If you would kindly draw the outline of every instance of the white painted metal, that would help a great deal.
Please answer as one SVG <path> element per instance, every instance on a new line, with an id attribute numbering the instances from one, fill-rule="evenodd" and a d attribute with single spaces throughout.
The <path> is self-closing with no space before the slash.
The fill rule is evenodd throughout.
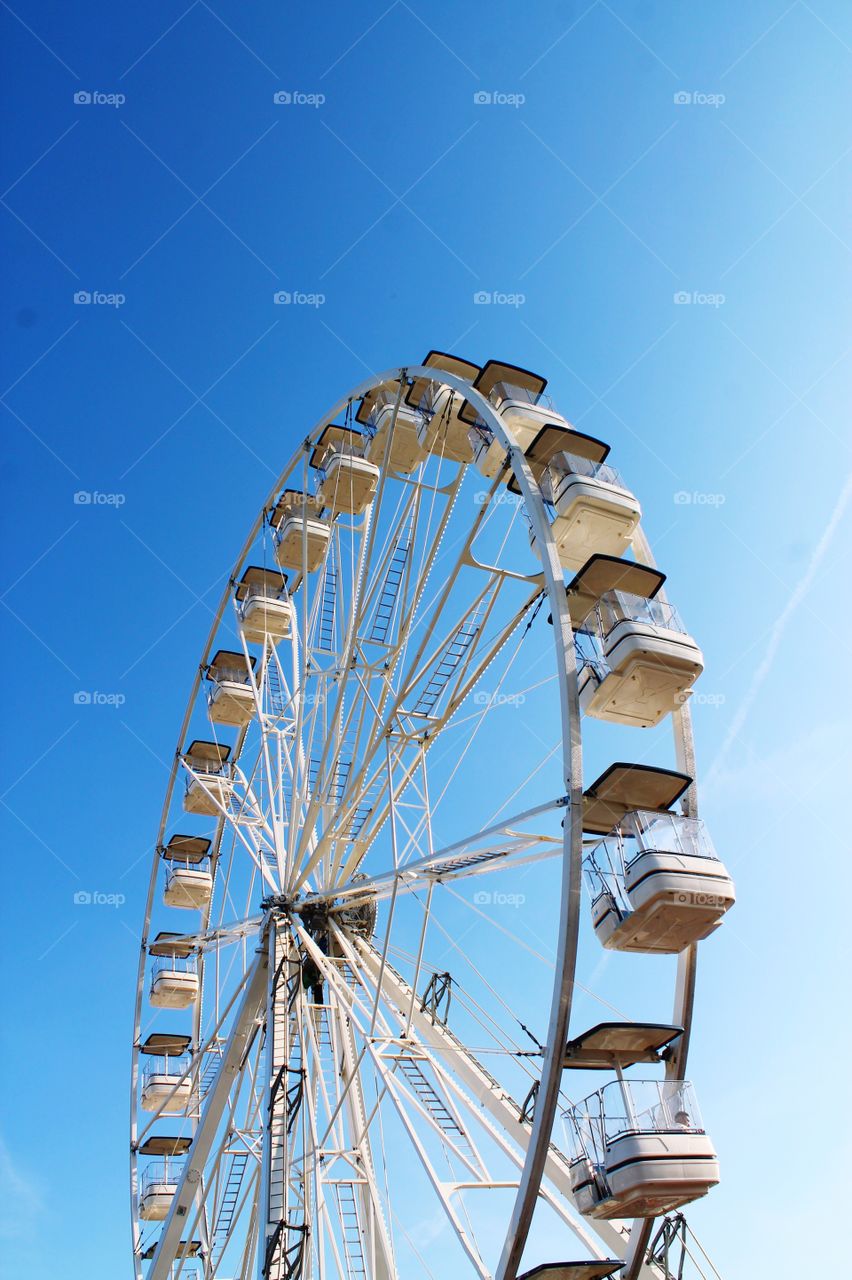
<path id="1" fill-rule="evenodd" d="M 212 875 L 210 871 L 192 866 L 169 866 L 164 891 L 164 902 L 170 906 L 189 909 L 202 909 L 209 903 L 212 893 Z"/>
<path id="2" fill-rule="evenodd" d="M 335 450 L 324 464 L 324 473 L 317 491 L 317 498 L 335 514 L 361 514 L 373 500 L 381 472 L 375 464 L 346 450 Z"/>
<path id="3" fill-rule="evenodd" d="M 237 725 L 241 727 L 247 725 L 254 713 L 255 705 L 251 687 L 246 683 L 230 679 L 220 679 L 213 682 L 208 701 L 210 721 L 215 724 Z"/>
<path id="4" fill-rule="evenodd" d="M 435 370 L 429 370 L 428 375 L 441 385 L 430 406 L 430 412 L 422 416 L 417 429 L 418 439 L 423 449 L 444 459 L 467 463 L 473 460 L 473 448 L 469 439 L 469 425 L 458 416 L 464 404 L 464 395 L 460 394 L 463 382 L 439 371 L 437 379 Z M 411 368 L 409 373 L 417 377 L 417 370 Z"/>
<path id="5" fill-rule="evenodd" d="M 200 1189 L 203 1171 L 215 1138 L 217 1128 L 236 1077 L 242 1066 L 248 1046 L 258 1030 L 258 1014 L 262 1008 L 267 988 L 267 957 L 263 946 L 258 953 L 228 1041 L 221 1056 L 221 1061 L 202 1118 L 187 1156 L 168 1216 L 149 1271 L 148 1280 L 168 1280 L 190 1206 L 196 1201 Z"/>
<path id="6" fill-rule="evenodd" d="M 264 646 L 257 673 L 246 672 L 251 713 L 221 723 L 239 726 L 232 766 L 221 776 L 188 771 L 188 811 L 215 819 L 214 872 L 228 884 L 240 864 L 250 878 L 248 909 L 263 895 L 278 895 L 259 929 L 300 939 L 301 956 L 314 956 L 330 1005 L 319 1004 L 297 980 L 282 1013 L 265 947 L 251 969 L 240 1007 L 229 1012 L 225 949 L 242 947 L 244 972 L 261 934 L 210 926 L 210 899 L 200 895 L 200 970 L 205 995 L 193 1014 L 193 1042 L 199 1051 L 188 1081 L 170 1090 L 164 1111 L 181 1095 L 194 1141 L 148 1279 L 165 1280 L 184 1238 L 202 1240 L 203 1276 L 212 1280 L 226 1246 L 233 1274 L 284 1280 L 287 1251 L 269 1253 L 270 1225 L 295 1207 L 323 1243 L 312 1256 L 318 1280 L 357 1277 L 390 1280 L 398 1275 L 380 1168 L 373 1153 L 383 1104 L 394 1108 L 477 1275 L 490 1276 L 457 1199 L 477 1187 L 517 1191 L 496 1277 L 515 1280 L 538 1197 L 567 1221 L 592 1256 L 632 1256 L 633 1275 L 649 1274 L 627 1225 L 583 1222 L 571 1207 L 569 1164 L 551 1145 L 572 994 L 579 917 L 582 777 L 579 704 L 573 640 L 559 555 L 545 507 L 523 451 L 533 429 L 560 416 L 521 402 L 494 407 L 460 378 L 418 365 L 402 373 L 441 382 L 432 418 L 404 415 L 419 427 L 418 442 L 393 455 L 401 389 L 362 458 L 336 453 L 320 481 L 338 518 L 331 524 L 305 512 L 284 522 L 273 550 L 279 563 L 297 575 L 290 585 L 299 603 L 265 640 L 266 618 L 251 626 L 244 607 L 243 642 Z M 532 1125 L 464 1045 L 418 1009 L 415 994 L 388 963 L 389 925 L 384 948 L 371 947 L 344 925 L 328 924 L 346 961 L 329 959 L 286 904 L 297 894 L 301 914 L 313 903 L 343 923 L 365 898 L 387 898 L 392 921 L 398 894 L 427 888 L 428 900 L 417 945 L 417 975 L 438 883 L 561 854 L 561 911 L 551 1009 Z M 564 795 L 435 852 L 426 772 L 427 754 L 543 591 L 553 620 Z M 456 415 L 466 398 L 492 434 L 491 457 L 507 458 L 542 559 L 539 575 L 477 562 L 473 545 L 493 509 L 500 475 L 460 541 L 446 543 L 465 469 L 451 464 L 472 458 L 468 428 Z M 517 1170 L 517 1179 L 490 1178 L 474 1139 L 444 1129 L 444 1148 L 468 1173 L 439 1178 L 426 1148 L 444 1124 L 461 1123 L 471 1105 L 484 1111 L 487 1139 Z M 298 1107 L 269 1106 L 283 1052 L 298 1052 L 311 1074 Z M 354 887 L 360 859 L 387 823 L 393 836 L 393 866 Z M 385 545 L 375 514 L 405 484 L 396 529 L 428 530 L 429 545 L 420 547 L 400 536 Z M 680 958 L 676 1012 L 687 1029 L 677 1063 L 682 1075 L 694 992 L 694 947 Z M 431 708 L 431 736 L 420 737 L 411 699 L 429 704 L 429 678 L 446 653 L 459 656 Z M 475 566 L 483 582 L 448 631 L 445 610 L 464 573 Z M 263 506 L 269 511 L 288 482 L 308 492 L 307 448 L 293 458 Z M 311 434 L 309 442 L 368 390 L 399 378 L 399 369 L 368 380 L 332 409 Z M 405 1077 L 415 1038 L 436 1082 L 416 1089 Z M 131 1188 L 138 1223 L 137 1156 L 138 1046 L 133 1074 Z M 564 812 L 563 838 L 518 827 L 556 808 Z M 683 707 L 673 719 L 681 768 L 692 762 L 688 715 Z M 240 755 L 249 717 L 262 737 L 257 762 L 244 768 Z M 512 616 L 496 607 L 512 583 L 529 593 Z M 368 628 L 384 655 L 371 666 L 355 638 Z M 200 665 L 206 664 L 232 594 L 229 586 L 214 621 Z M 261 512 L 230 577 L 236 580 L 262 529 Z M 137 994 L 137 1047 L 143 1038 L 144 941 Z M 243 1183 L 231 1172 L 235 1150 L 252 1163 Z M 177 774 L 177 756 L 160 825 L 163 840 Z M 199 685 L 197 678 L 178 741 L 182 751 Z M 231 1224 L 217 1243 L 216 1222 L 227 1203 Z M 369 1070 L 379 1094 L 368 1102 L 361 1075 Z M 153 872 L 144 932 L 147 941 L 157 874 Z M 403 685 L 376 678 L 381 671 L 403 671 Z M 143 1274 L 138 1224 L 134 1238 L 137 1278 Z M 430 620 L 423 622 L 428 582 L 434 593 Z M 639 532 L 636 557 L 651 559 Z M 311 655 L 327 653 L 327 676 Z M 212 1020 L 218 1029 L 206 1040 L 201 1029 Z M 252 1033 L 266 1024 L 266 1048 Z M 369 986 L 373 1009 L 359 1007 Z"/>
<path id="7" fill-rule="evenodd" d="M 197 1000 L 199 992 L 199 976 L 193 963 L 191 967 L 185 962 L 173 959 L 162 959 L 156 962 L 152 975 L 149 996 L 150 1005 L 157 1008 L 184 1009 Z"/>
<path id="8" fill-rule="evenodd" d="M 374 433 L 365 447 L 365 455 L 369 460 L 383 465 L 389 437 L 391 437 L 390 450 L 387 461 L 391 468 L 404 474 L 411 474 L 424 459 L 427 452 L 418 440 L 418 429 L 421 419 L 420 414 L 404 406 L 396 407 L 395 397 L 391 397 L 377 409 L 370 425 Z"/>
<path id="9" fill-rule="evenodd" d="M 587 463 L 584 467 L 593 474 L 569 472 L 561 474 L 552 463 L 546 473 L 544 482 L 556 512 L 552 527 L 562 567 L 577 572 L 593 554 L 606 554 L 622 558 L 628 551 L 634 531 L 639 522 L 641 510 L 637 499 L 622 485 L 603 480 L 594 471 L 606 470 Z M 531 532 L 531 548 L 538 555 L 538 546 L 535 536 Z"/>
<path id="10" fill-rule="evenodd" d="M 275 551 L 277 562 L 284 569 L 294 569 L 313 572 L 321 564 L 330 540 L 330 528 L 326 522 L 306 514 L 286 518 L 281 525 Z M 303 542 L 305 554 L 303 559 Z"/>

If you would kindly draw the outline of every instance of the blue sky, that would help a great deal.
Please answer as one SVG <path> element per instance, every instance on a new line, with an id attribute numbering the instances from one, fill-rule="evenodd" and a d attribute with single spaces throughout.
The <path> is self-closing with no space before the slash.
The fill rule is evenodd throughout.
<path id="1" fill-rule="evenodd" d="M 723 1159 L 724 1183 L 693 1216 L 722 1276 L 802 1274 L 795 1247 L 807 1243 L 812 1269 L 834 1245 L 811 1225 L 838 1215 L 851 1146 L 845 1106 L 829 1105 L 814 1063 L 850 1051 L 841 986 L 848 978 L 846 798 L 849 760 L 849 289 L 850 9 L 838 0 L 670 5 L 632 2 L 326 4 L 320 9 L 180 1 L 119 11 L 103 3 L 2 5 L 5 77 L 3 373 L 6 455 L 4 607 L 8 727 L 4 736 L 6 1117 L 0 1151 L 0 1223 L 10 1276 L 86 1278 L 129 1273 L 126 1171 L 128 1069 L 138 930 L 165 777 L 188 687 L 222 582 L 260 500 L 307 427 L 368 372 L 418 360 L 433 345 L 480 361 L 495 355 L 547 374 L 557 406 L 583 430 L 613 443 L 613 459 L 642 501 L 652 545 L 707 662 L 695 718 L 705 817 L 740 890 L 736 912 L 703 952 L 691 1070 Z M 75 905 L 78 891 L 120 895 L 120 906 Z M 80 689 L 112 699 L 76 705 Z"/>

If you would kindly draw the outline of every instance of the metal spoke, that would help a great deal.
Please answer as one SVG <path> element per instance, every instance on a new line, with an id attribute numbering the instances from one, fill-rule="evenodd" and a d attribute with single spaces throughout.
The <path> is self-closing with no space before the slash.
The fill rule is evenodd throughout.
<path id="1" fill-rule="evenodd" d="M 389 371 L 358 386 L 311 430 L 265 499 L 231 573 L 194 677 L 170 775 L 149 885 L 137 985 L 131 1115 L 131 1176 L 136 1280 L 400 1280 L 396 1231 L 428 1274 L 398 1206 L 425 1191 L 448 1229 L 435 1272 L 517 1280 L 535 1212 L 571 1235 L 567 1255 L 625 1259 L 630 1280 L 661 1280 L 647 1256 L 653 1217 L 630 1223 L 585 1217 L 575 1205 L 570 1157 L 561 1151 L 554 1121 L 567 1101 L 562 1075 L 576 979 L 584 805 L 578 672 L 565 578 L 531 445 L 522 445 L 500 403 L 456 370 L 429 365 Z M 464 894 L 465 881 L 491 885 L 498 871 L 511 889 L 528 872 L 547 910 L 520 916 L 517 930 Z M 685 1068 L 695 991 L 696 950 L 690 945 L 678 958 L 673 1020 L 686 1029 L 666 1058 L 666 1078 L 680 1081 Z M 496 444 L 499 460 L 475 482 L 448 425 L 464 401 Z M 197 980 L 187 1003 L 158 1004 L 145 982 L 151 958 L 171 955 Z M 205 845 L 185 877 L 197 898 L 158 897 L 170 837 Z M 143 1186 L 159 1150 L 174 1187 L 165 1217 L 142 1214 Z M 246 573 L 276 575 L 281 570 L 261 631 L 248 627 Z M 532 1013 L 515 1007 L 506 957 L 519 949 L 538 984 Z M 684 705 L 672 717 L 678 770 L 695 777 L 689 711 Z M 412 411 L 406 397 L 415 379 L 449 393 L 435 420 Z M 216 652 L 239 664 L 230 703 L 216 702 Z M 375 423 L 357 437 L 363 398 L 372 396 L 388 415 L 383 448 Z M 529 696 L 538 710 L 509 724 L 500 707 Z M 292 544 L 282 542 L 288 501 L 303 512 Z M 485 1211 L 482 1202 L 504 1205 L 505 1230 L 498 1241 Z M 538 763 L 513 741 L 519 727 L 543 745 Z M 348 464 L 331 469 L 329 439 L 349 440 Z M 632 542 L 637 563 L 654 563 L 643 533 Z M 145 1095 L 161 1048 L 163 1088 Z M 698 815 L 694 782 L 683 800 L 686 816 Z M 189 749 L 193 740 L 208 753 L 200 766 Z M 182 810 L 181 781 L 195 791 Z M 503 696 L 510 676 L 523 691 Z M 356 476 L 370 479 L 362 502 Z M 519 501 L 505 502 L 510 478 Z"/>

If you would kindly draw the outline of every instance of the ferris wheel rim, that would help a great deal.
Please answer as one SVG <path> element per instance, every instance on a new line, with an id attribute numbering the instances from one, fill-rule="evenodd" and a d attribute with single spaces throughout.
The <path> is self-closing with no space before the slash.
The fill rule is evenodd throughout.
<path id="1" fill-rule="evenodd" d="M 562 1050 L 566 1039 L 576 967 L 576 951 L 581 907 L 580 866 L 582 855 L 582 716 L 580 712 L 572 626 L 565 599 L 564 578 L 541 494 L 515 437 L 488 400 L 469 381 L 441 369 L 415 364 L 395 367 L 365 379 L 343 397 L 310 430 L 276 480 L 259 511 L 224 586 L 194 677 L 169 775 L 152 862 L 138 972 L 131 1077 L 131 1197 L 134 1209 L 134 1231 L 138 1230 L 136 1148 L 141 1021 L 150 925 L 162 848 L 180 767 L 179 757 L 202 681 L 202 672 L 222 624 L 235 581 L 261 531 L 266 513 L 306 452 L 341 411 L 382 386 L 421 377 L 438 381 L 463 394 L 503 445 L 541 549 L 542 576 L 552 612 L 555 649 L 560 690 L 560 718 L 563 754 L 563 777 L 569 802 L 563 837 L 563 867 L 558 952 L 542 1081 L 548 1084 L 536 1107 L 533 1128 L 525 1153 L 524 1170 L 495 1280 L 514 1280 L 538 1194 L 546 1151 L 558 1105 Z M 682 1074 L 692 1021 L 696 947 L 680 956 L 675 1004 L 684 1033 L 678 1067 Z M 692 759 L 693 749 L 689 711 L 685 705 L 672 718 L 678 758 Z M 637 557 L 653 563 L 649 545 L 640 530 L 636 542 Z M 218 859 L 227 819 L 219 816 L 213 845 Z M 233 759 L 240 759 L 246 729 L 238 733 Z M 695 779 L 689 791 L 694 806 Z"/>

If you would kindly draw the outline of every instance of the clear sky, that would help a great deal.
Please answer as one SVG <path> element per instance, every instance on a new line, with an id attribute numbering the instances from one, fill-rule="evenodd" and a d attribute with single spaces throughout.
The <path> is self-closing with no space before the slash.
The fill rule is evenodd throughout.
<path id="1" fill-rule="evenodd" d="M 3 1098 L 0 1229 L 9 1277 L 85 1279 L 130 1274 L 126 1177 L 128 1076 L 139 924 L 169 757 L 214 601 L 270 480 L 320 413 L 371 371 L 418 360 L 433 345 L 481 361 L 493 355 L 547 374 L 558 407 L 585 431 L 613 443 L 613 458 L 642 502 L 654 550 L 707 661 L 695 714 L 704 814 L 740 891 L 736 912 L 702 952 L 691 1072 L 723 1161 L 723 1185 L 691 1215 L 722 1275 L 793 1277 L 837 1264 L 832 1221 L 848 1215 L 848 1034 L 850 434 L 848 430 L 852 11 L 841 0 L 663 3 L 659 0 L 548 0 L 535 4 L 403 0 L 305 6 L 201 0 L 133 6 L 14 2 L 0 6 L 6 60 L 2 222 L 7 262 L 2 307 L 5 466 L 3 591 L 5 650 Z M 79 892 L 120 896 L 119 905 L 74 903 Z M 79 691 L 110 695 L 81 706 Z"/>

